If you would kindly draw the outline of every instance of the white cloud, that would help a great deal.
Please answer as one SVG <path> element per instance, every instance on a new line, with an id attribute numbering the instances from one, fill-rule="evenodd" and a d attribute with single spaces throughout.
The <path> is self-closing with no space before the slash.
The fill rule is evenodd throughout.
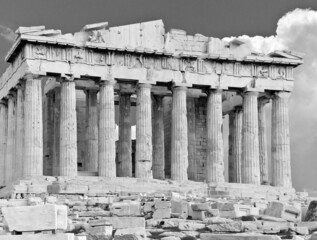
<path id="1" fill-rule="evenodd" d="M 3 25 L 0 25 L 0 36 L 4 38 L 5 39 L 10 42 L 14 42 L 15 38 L 15 34 L 14 31 L 10 28 Z"/>

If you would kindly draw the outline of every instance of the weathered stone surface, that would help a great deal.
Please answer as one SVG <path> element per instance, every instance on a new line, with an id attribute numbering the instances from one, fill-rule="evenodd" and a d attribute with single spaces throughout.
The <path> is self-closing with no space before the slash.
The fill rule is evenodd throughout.
<path id="1" fill-rule="evenodd" d="M 134 228 L 138 227 L 139 228 L 145 228 L 145 221 L 144 217 L 105 217 L 101 220 L 93 220 L 89 221 L 89 224 L 97 226 L 98 225 L 104 223 L 104 224 L 108 223 L 112 224 L 113 228 L 115 229 Z"/>
<path id="2" fill-rule="evenodd" d="M 146 237 L 146 235 L 145 228 L 139 227 L 136 227 L 132 228 L 128 228 L 120 229 L 116 230 L 114 237 L 114 239 L 121 239 L 119 240 L 128 239 L 145 239 Z"/>
<path id="3" fill-rule="evenodd" d="M 154 212 L 152 217 L 154 218 L 152 219 L 161 219 L 170 218 L 171 216 L 171 209 L 169 208 L 159 208 L 161 209 L 156 209 Z"/>
<path id="4" fill-rule="evenodd" d="M 42 206 L 15 207 L 2 208 L 2 210 L 5 220 L 10 231 L 20 231 L 18 232 L 30 231 L 56 230 L 58 227 L 57 221 L 58 219 L 58 212 L 60 212 L 60 218 L 63 222 L 60 226 L 64 227 L 63 223 L 67 222 L 67 214 L 61 212 L 68 210 L 63 207 L 59 208 L 55 205 L 44 205 Z"/>
<path id="5" fill-rule="evenodd" d="M 304 221 L 317 221 L 317 201 L 314 200 L 310 202 L 309 205 L 306 215 L 304 219 Z"/>
<path id="6" fill-rule="evenodd" d="M 244 183 L 260 184 L 259 152 L 258 129 L 258 105 L 257 101 L 258 93 L 256 92 L 249 91 L 244 93 L 243 98 L 243 115 L 242 138 L 242 147 L 241 170 L 241 182 Z"/>
<path id="7" fill-rule="evenodd" d="M 132 202 L 121 202 L 113 203 L 110 208 L 110 211 L 113 215 L 118 216 L 140 216 L 141 214 L 140 202 L 136 202 L 130 201 Z"/>
<path id="8" fill-rule="evenodd" d="M 147 84 L 139 84 L 137 91 L 137 96 L 136 119 L 136 139 L 139 139 L 136 141 L 135 170 L 135 176 L 138 178 L 153 178 L 152 171 L 152 116 L 151 85 Z"/>
<path id="9" fill-rule="evenodd" d="M 165 201 L 157 200 L 154 205 L 155 209 L 170 208 L 171 208 L 171 202 L 169 201 Z"/>
<path id="10" fill-rule="evenodd" d="M 207 228 L 209 230 L 212 232 L 229 232 L 236 233 L 243 232 L 244 230 L 244 226 L 243 228 L 242 222 L 237 221 L 235 222 L 223 223 L 208 225 Z"/>
<path id="11" fill-rule="evenodd" d="M 183 181 L 188 179 L 187 169 L 188 167 L 188 131 L 187 120 L 186 97 L 186 87 L 173 87 L 172 123 L 171 158 L 171 179 L 174 180 Z"/>
<path id="12" fill-rule="evenodd" d="M 267 209 L 266 208 L 265 214 L 271 216 L 285 219 L 285 220 L 293 222 L 297 222 L 301 220 L 301 214 L 300 210 L 295 207 L 281 202 L 273 201 L 273 203 L 272 201 Z"/>
<path id="13" fill-rule="evenodd" d="M 60 233 L 56 234 L 42 234 L 24 235 L 3 235 L 5 236 L 0 235 L 0 240 L 44 240 L 42 239 L 49 240 L 75 240 L 75 238 L 74 234 L 70 233 Z"/>
<path id="14" fill-rule="evenodd" d="M 220 183 L 225 181 L 224 176 L 224 171 L 223 148 L 222 123 L 222 94 L 221 90 L 210 90 L 208 94 L 207 107 L 207 154 L 206 177 L 207 182 L 220 182 Z"/>
<path id="15" fill-rule="evenodd" d="M 171 206 L 172 216 L 174 216 L 180 218 L 187 219 L 188 215 L 188 203 L 186 201 L 178 200 L 180 201 L 172 200 L 171 202 Z"/>
<path id="16" fill-rule="evenodd" d="M 207 233 L 204 233 L 200 234 L 200 239 L 203 240 L 251 240 L 249 239 L 256 240 L 280 240 L 282 239 L 278 236 L 268 235 L 248 234 L 247 235 L 237 234 L 217 234 Z"/>
<path id="17" fill-rule="evenodd" d="M 195 231 L 205 229 L 205 224 L 203 223 L 198 223 L 194 221 L 180 221 L 178 227 L 179 230 L 184 231 Z"/>

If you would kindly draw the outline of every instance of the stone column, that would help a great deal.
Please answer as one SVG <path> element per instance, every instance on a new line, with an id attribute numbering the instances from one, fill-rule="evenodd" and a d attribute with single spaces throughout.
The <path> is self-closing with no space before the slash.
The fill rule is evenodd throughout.
<path id="1" fill-rule="evenodd" d="M 62 79 L 61 86 L 61 93 L 60 128 L 60 168 L 59 172 L 61 176 L 77 176 L 77 130 L 76 107 L 76 95 L 75 82 L 72 80 Z"/>
<path id="2" fill-rule="evenodd" d="M 6 170 L 5 166 L 6 162 L 6 158 L 7 138 L 7 134 L 8 118 L 8 114 L 7 103 L 3 100 L 1 100 L 0 103 L 0 186 L 5 186 L 6 182 Z"/>
<path id="3" fill-rule="evenodd" d="M 187 170 L 188 168 L 188 132 L 187 119 L 186 98 L 186 94 L 187 88 L 182 86 L 177 86 L 173 88 L 172 118 L 172 124 L 171 129 L 172 127 L 171 146 L 171 179 L 181 181 L 188 180 Z"/>
<path id="4" fill-rule="evenodd" d="M 237 106 L 229 115 L 229 162 L 228 160 L 229 168 L 229 182 L 238 183 L 242 182 L 241 181 L 241 163 L 242 141 L 242 121 L 243 115 L 242 108 L 241 106 Z"/>
<path id="5" fill-rule="evenodd" d="M 206 178 L 207 182 L 215 182 L 220 183 L 224 182 L 224 171 L 223 148 L 222 123 L 223 120 L 222 115 L 222 91 L 218 89 L 213 90 L 209 90 L 208 94 L 207 107 L 207 153 L 206 174 Z"/>
<path id="6" fill-rule="evenodd" d="M 136 140 L 135 175 L 136 178 L 152 178 L 152 121 L 152 117 L 151 90 L 151 84 L 138 84 L 137 95 L 136 118 Z"/>
<path id="7" fill-rule="evenodd" d="M 256 184 L 260 184 L 260 179 L 259 156 L 259 150 L 258 127 L 258 100 L 257 102 L 258 92 L 248 91 L 243 94 L 243 114 L 242 137 L 242 148 L 241 171 L 241 182 L 244 183 Z"/>
<path id="8" fill-rule="evenodd" d="M 99 98 L 99 127 L 98 131 L 99 133 L 98 137 L 99 137 L 98 141 L 99 145 L 98 149 L 99 153 L 99 161 L 98 168 L 99 176 L 116 177 L 116 165 L 115 161 L 116 155 L 116 129 L 115 118 L 114 95 L 114 81 L 101 81 L 100 87 Z"/>
<path id="9" fill-rule="evenodd" d="M 5 166 L 6 186 L 10 183 L 15 180 L 15 175 L 16 167 L 15 169 L 16 159 L 16 144 L 15 146 L 16 138 L 16 92 L 11 91 L 8 96 L 8 119 L 7 126 L 8 132 L 7 139 L 6 160 Z"/>
<path id="10" fill-rule="evenodd" d="M 24 82 L 17 86 L 17 92 L 16 113 L 16 163 L 16 174 L 15 178 L 20 178 L 23 176 L 24 148 Z"/>
<path id="11" fill-rule="evenodd" d="M 28 76 L 25 82 L 25 89 L 24 112 L 24 147 L 25 151 L 24 155 L 24 159 L 23 176 L 43 176 L 43 132 L 42 109 L 42 84 L 41 79 L 37 78 L 34 76 Z"/>
<path id="12" fill-rule="evenodd" d="M 269 99 L 265 98 L 259 98 L 258 101 L 258 108 L 259 138 L 259 154 L 260 174 L 260 180 L 261 184 L 268 184 L 269 180 L 268 173 L 268 159 L 267 148 L 266 127 L 266 123 L 265 106 L 269 101 Z"/>
<path id="13" fill-rule="evenodd" d="M 164 144 L 164 122 L 163 101 L 163 96 L 158 96 L 158 95 L 153 97 L 153 129 L 152 127 L 153 135 L 152 141 L 153 143 L 153 177 L 156 179 L 164 179 L 165 177 L 164 169 L 165 165 L 164 157 L 165 153 Z"/>
<path id="14" fill-rule="evenodd" d="M 272 152 L 273 186 L 292 187 L 291 171 L 290 152 L 289 122 L 288 103 L 290 92 L 276 92 L 272 99 Z"/>
<path id="15" fill-rule="evenodd" d="M 98 120 L 97 97 L 97 90 L 92 90 L 88 89 L 86 92 L 86 142 L 87 146 L 85 164 L 85 168 L 84 166 L 85 171 L 91 171 L 95 172 L 98 171 Z"/>
<path id="16" fill-rule="evenodd" d="M 132 177 L 132 171 L 131 140 L 131 125 L 130 112 L 131 102 L 130 98 L 132 93 L 120 93 L 119 98 L 119 137 L 118 150 L 117 173 L 117 177 Z"/>
<path id="17" fill-rule="evenodd" d="M 61 100 L 61 89 L 60 87 L 56 87 L 53 91 L 53 130 L 53 161 L 52 166 L 53 176 L 59 176 L 60 162 L 60 120 Z"/>

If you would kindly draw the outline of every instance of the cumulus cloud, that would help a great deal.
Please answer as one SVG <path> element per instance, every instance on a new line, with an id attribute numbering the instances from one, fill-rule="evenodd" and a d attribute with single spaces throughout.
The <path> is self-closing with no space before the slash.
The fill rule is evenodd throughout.
<path id="1" fill-rule="evenodd" d="M 15 34 L 13 30 L 10 28 L 3 25 L 0 25 L 0 36 L 4 38 L 6 40 L 10 42 L 14 42 L 15 38 Z"/>
<path id="2" fill-rule="evenodd" d="M 244 41 L 256 51 L 266 53 L 276 50 L 280 50 L 287 49 L 304 53 L 304 64 L 294 70 L 295 86 L 290 102 L 290 120 L 291 142 L 292 168 L 293 184 L 298 190 L 307 189 L 317 189 L 313 180 L 317 180 L 315 169 L 317 169 L 317 89 L 317 12 L 309 9 L 295 9 L 282 17 L 277 24 L 276 35 L 267 37 L 256 36 L 252 37 L 246 36 L 240 36 Z M 229 40 L 234 37 L 224 39 Z"/>

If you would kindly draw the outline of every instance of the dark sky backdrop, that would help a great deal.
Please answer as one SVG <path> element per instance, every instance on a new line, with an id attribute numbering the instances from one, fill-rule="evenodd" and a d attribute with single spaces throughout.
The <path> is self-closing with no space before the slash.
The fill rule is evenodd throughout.
<path id="1" fill-rule="evenodd" d="M 189 34 L 200 33 L 204 35 L 221 38 L 225 37 L 245 35 L 253 36 L 257 35 L 264 36 L 276 35 L 277 23 L 282 16 L 296 8 L 317 10 L 317 0 L 311 0 L 156 0 L 115 0 L 111 1 L 101 0 L 0 0 L 0 59 L 3 59 L 12 44 L 9 40 L 10 29 L 16 30 L 20 26 L 46 25 L 46 28 L 61 29 L 63 33 L 79 31 L 85 24 L 108 21 L 110 26 L 122 25 L 157 19 L 163 19 L 166 31 L 173 27 L 185 30 Z M 292 146 L 296 151 L 292 150 L 293 158 L 293 172 L 294 186 L 298 189 L 313 188 L 317 179 L 314 169 L 317 167 L 316 151 L 317 139 L 315 135 L 311 136 L 311 141 L 303 143 L 304 136 L 298 133 L 305 124 L 300 118 L 304 119 L 310 125 L 302 132 L 309 133 L 316 132 L 317 119 L 309 119 L 308 109 L 303 116 L 294 120 L 291 131 L 295 131 Z M 297 94 L 298 99 L 306 98 L 305 89 L 300 89 Z M 6 67 L 4 62 L 0 63 L 0 74 Z M 298 50 L 310 51 L 310 47 L 305 46 Z M 297 44 L 293 46 L 290 42 L 289 46 L 297 50 Z M 297 38 L 298 42 L 304 42 L 302 38 Z M 317 29 L 317 24 L 311 27 Z M 291 113 L 291 117 L 297 115 Z M 293 109 L 297 107 L 294 103 Z"/>

